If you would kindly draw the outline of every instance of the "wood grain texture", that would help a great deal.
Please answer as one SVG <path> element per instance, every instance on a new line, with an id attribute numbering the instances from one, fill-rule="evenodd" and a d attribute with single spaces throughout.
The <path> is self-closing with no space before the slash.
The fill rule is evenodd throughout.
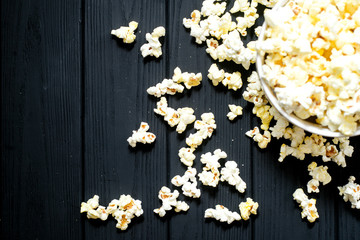
<path id="1" fill-rule="evenodd" d="M 202 1 L 181 0 L 86 0 L 53 2 L 44 0 L 16 1 L 3 0 L 1 4 L 1 186 L 0 239 L 252 239 L 308 239 L 345 240 L 358 238 L 360 218 L 358 210 L 352 208 L 338 194 L 337 186 L 345 185 L 350 174 L 355 176 L 360 184 L 359 137 L 350 139 L 355 149 L 354 156 L 347 159 L 348 167 L 342 168 L 333 163 L 326 163 L 333 180 L 328 185 L 320 187 L 320 194 L 311 194 L 317 201 L 320 219 L 312 225 L 301 219 L 301 210 L 291 196 L 298 186 L 305 189 L 309 179 L 307 165 L 314 160 L 322 165 L 321 158 L 307 158 L 302 161 L 289 157 L 282 163 L 277 162 L 282 141 L 273 139 L 266 150 L 259 149 L 252 140 L 245 136 L 245 132 L 261 124 L 251 112 L 253 106 L 241 97 L 246 87 L 246 79 L 255 68 L 246 71 L 240 66 L 227 62 L 218 64 L 228 72 L 241 71 L 244 86 L 237 93 L 222 86 L 213 87 L 206 75 L 213 61 L 205 52 L 205 45 L 197 45 L 182 24 L 182 18 L 189 17 L 192 10 L 201 8 Z M 193 107 L 198 120 L 203 112 L 215 113 L 217 128 L 212 137 L 196 150 L 195 167 L 199 173 L 203 167 L 200 161 L 200 155 L 220 148 L 228 154 L 227 160 L 237 161 L 241 176 L 247 183 L 247 191 L 242 195 L 226 183 L 220 183 L 217 188 L 207 187 L 198 182 L 202 195 L 200 199 L 191 199 L 181 195 L 180 199 L 190 204 L 190 210 L 185 213 L 168 212 L 163 219 L 152 212 L 161 204 L 157 197 L 159 189 L 163 186 L 182 191 L 169 182 L 173 176 L 185 173 L 186 167 L 179 161 L 178 150 L 185 145 L 185 138 L 194 131 L 192 124 L 182 135 L 178 133 L 153 112 L 158 99 L 146 93 L 146 89 L 167 78 L 172 78 L 174 67 L 180 67 L 182 71 L 203 73 L 203 80 L 200 86 L 166 98 L 172 108 Z M 100 195 L 100 204 L 105 205 L 122 194 L 129 194 L 143 203 L 144 216 L 133 219 L 127 231 L 116 230 L 113 218 L 105 222 L 89 219 L 79 213 L 80 204 L 95 194 Z M 239 211 L 238 205 L 248 197 L 259 202 L 258 216 L 229 225 L 203 218 L 205 210 L 220 203 L 233 211 Z M 163 54 L 159 59 L 142 57 L 139 49 L 146 41 L 144 35 L 159 26 L 166 27 L 166 36 L 161 38 Z M 142 121 L 146 121 L 157 138 L 154 144 L 131 148 L 126 140 Z M 110 35 L 111 30 L 126 25 L 133 20 L 139 22 L 136 41 L 129 45 Z M 244 114 L 232 123 L 226 117 L 229 103 L 242 105 Z M 256 39 L 251 29 L 244 42 Z M 261 16 L 255 25 L 260 25 L 263 20 Z M 227 1 L 230 8 L 234 1 Z"/>
<path id="2" fill-rule="evenodd" d="M 80 66 L 80 1 L 65 1 L 49 3 L 48 1 L 1 1 L 1 107 L 2 111 L 1 129 L 2 135 L 1 182 L 2 213 L 1 218 L 1 239 L 50 239 L 55 233 L 59 239 L 81 239 L 81 230 L 79 218 L 79 206 L 81 187 L 80 84 L 81 73 Z"/>
<path id="3" fill-rule="evenodd" d="M 85 176 L 85 189 L 84 198 L 87 199 L 93 195 L 98 193 L 101 205 L 107 205 L 112 199 L 117 198 L 122 194 L 129 194 L 133 197 L 142 201 L 145 214 L 141 217 L 134 219 L 126 232 L 121 232 L 115 228 L 116 220 L 111 220 L 105 223 L 100 223 L 96 221 L 85 221 L 85 235 L 86 239 L 96 238 L 101 239 L 163 239 L 167 237 L 167 223 L 157 218 L 151 210 L 161 205 L 157 197 L 162 184 L 166 184 L 167 174 L 167 140 L 166 129 L 164 125 L 153 112 L 157 100 L 147 96 L 146 89 L 165 78 L 166 72 L 166 64 L 163 57 L 159 59 L 150 58 L 142 59 L 139 48 L 146 42 L 145 37 L 146 32 L 152 32 L 155 27 L 165 26 L 165 1 L 155 1 L 85 1 L 85 8 Z M 154 144 L 147 146 L 138 146 L 132 150 L 126 140 L 132 134 L 132 130 L 138 130 L 141 121 L 149 122 L 150 131 L 156 134 L 157 138 Z M 121 40 L 110 35 L 111 30 L 127 25 L 134 20 L 139 23 L 136 41 L 130 45 L 124 44 Z"/>

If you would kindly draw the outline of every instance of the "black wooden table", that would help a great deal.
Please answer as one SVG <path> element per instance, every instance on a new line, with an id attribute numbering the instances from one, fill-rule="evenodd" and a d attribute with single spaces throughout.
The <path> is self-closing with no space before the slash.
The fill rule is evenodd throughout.
<path id="1" fill-rule="evenodd" d="M 305 188 L 309 179 L 307 166 L 313 159 L 322 164 L 319 158 L 300 161 L 290 157 L 282 163 L 277 162 L 281 141 L 273 140 L 267 149 L 261 151 L 254 142 L 245 136 L 245 132 L 259 125 L 259 120 L 251 114 L 252 104 L 246 102 L 242 97 L 249 72 L 234 64 L 224 63 L 219 65 L 229 71 L 241 70 L 245 86 L 238 92 L 212 86 L 206 76 L 212 60 L 205 52 L 205 46 L 197 45 L 182 24 L 182 18 L 189 17 L 192 10 L 201 8 L 201 0 L 109 0 L 105 1 L 83 0 L 51 1 L 41 0 L 2 0 L 1 5 L 1 234 L 1 239 L 288 239 L 360 239 L 360 210 L 352 209 L 338 194 L 337 186 L 344 185 L 351 174 L 359 179 L 359 138 L 350 139 L 356 150 L 344 169 L 333 163 L 327 163 L 333 180 L 316 195 L 320 219 L 311 225 L 300 218 L 300 208 L 292 199 L 292 193 L 299 187 Z M 175 108 L 187 106 L 194 108 L 197 118 L 204 112 L 213 111 L 218 126 L 213 137 L 196 151 L 197 158 L 194 167 L 201 169 L 200 154 L 220 148 L 228 153 L 228 160 L 234 160 L 239 164 L 241 177 L 247 182 L 248 188 L 244 194 L 238 193 L 234 188 L 222 183 L 214 189 L 200 185 L 202 197 L 196 200 L 183 197 L 190 205 L 189 212 L 177 214 L 169 213 L 162 219 L 153 213 L 153 209 L 159 207 L 158 192 L 162 186 L 173 187 L 169 181 L 174 175 L 183 174 L 186 168 L 180 162 L 177 155 L 179 148 L 185 146 L 185 139 L 193 129 L 179 135 L 158 116 L 153 113 L 157 99 L 145 93 L 147 88 L 171 76 L 176 66 L 187 72 L 201 72 L 204 77 L 201 86 L 169 98 L 169 105 Z M 95 195 L 100 195 L 100 203 L 105 205 L 122 194 L 129 194 L 143 202 L 144 216 L 133 220 L 128 230 L 124 232 L 116 229 L 114 219 L 104 222 L 87 219 L 85 214 L 80 215 L 80 203 Z M 257 216 L 229 225 L 204 219 L 204 210 L 221 203 L 234 212 L 246 197 L 251 197 L 260 204 Z M 148 58 L 144 60 L 138 48 L 145 42 L 145 34 L 158 26 L 164 26 L 167 32 L 163 42 L 163 56 L 158 59 Z M 131 149 L 126 140 L 142 121 L 146 121 L 157 136 L 155 144 Z M 127 46 L 109 34 L 111 30 L 127 24 L 134 19 L 139 22 L 136 43 Z M 232 123 L 226 117 L 229 102 L 244 106 L 244 115 Z M 253 32 L 249 32 L 245 42 L 255 38 Z"/>

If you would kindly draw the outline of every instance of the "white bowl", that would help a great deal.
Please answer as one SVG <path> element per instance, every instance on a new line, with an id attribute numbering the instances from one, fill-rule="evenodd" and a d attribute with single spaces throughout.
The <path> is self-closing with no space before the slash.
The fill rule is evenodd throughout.
<path id="1" fill-rule="evenodd" d="M 276 96 L 274 92 L 267 82 L 264 75 L 262 67 L 264 63 L 264 57 L 260 54 L 257 55 L 256 64 L 257 70 L 260 80 L 261 84 L 266 96 L 269 101 L 280 113 L 284 117 L 290 122 L 295 125 L 303 129 L 308 132 L 328 137 L 344 137 L 345 135 L 338 131 L 333 131 L 328 128 L 316 123 L 308 121 L 301 119 L 292 113 L 288 114 L 279 104 Z M 259 42 L 264 40 L 264 36 L 267 26 L 265 20 L 258 40 Z M 273 10 L 278 9 L 285 5 L 288 0 L 281 0 L 274 6 Z M 358 129 L 350 136 L 356 136 L 360 135 L 360 127 L 356 128 Z"/>

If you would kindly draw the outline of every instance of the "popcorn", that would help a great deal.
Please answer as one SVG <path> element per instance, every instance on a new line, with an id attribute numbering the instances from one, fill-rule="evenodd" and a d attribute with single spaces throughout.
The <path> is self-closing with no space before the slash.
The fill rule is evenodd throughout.
<path id="1" fill-rule="evenodd" d="M 221 69 L 220 71 L 219 69 L 215 63 L 211 65 L 208 71 L 209 72 L 207 76 L 211 80 L 213 85 L 216 86 L 221 82 L 224 80 L 225 76 L 225 71 Z M 209 41 L 208 39 L 207 41 Z"/>
<path id="2" fill-rule="evenodd" d="M 263 69 L 265 78 L 273 89 L 282 108 L 289 113 L 293 113 L 301 119 L 315 119 L 316 123 L 326 127 L 333 131 L 338 131 L 345 135 L 351 135 L 357 130 L 360 110 L 359 104 L 360 84 L 360 73 L 355 63 L 360 61 L 359 48 L 353 48 L 356 44 L 358 35 L 354 30 L 360 27 L 356 24 L 358 6 L 346 7 L 344 1 L 315 1 L 305 0 L 303 1 L 289 1 L 285 6 L 275 10 L 266 10 L 264 14 L 265 20 L 269 26 L 265 33 L 266 39 L 258 43 L 256 47 L 265 58 Z"/>
<path id="3" fill-rule="evenodd" d="M 256 36 L 259 37 L 262 30 L 262 26 L 257 26 L 259 27 L 256 27 L 254 31 Z"/>
<path id="4" fill-rule="evenodd" d="M 257 142 L 259 147 L 263 149 L 264 148 L 266 148 L 268 144 L 271 140 L 271 135 L 269 131 L 265 130 L 264 133 L 265 134 L 261 134 L 258 127 L 256 127 L 252 130 L 250 130 L 246 132 L 246 135 L 249 137 L 253 138 L 254 141 Z"/>
<path id="5" fill-rule="evenodd" d="M 215 0 L 204 0 L 202 4 L 201 13 L 204 16 L 216 15 L 219 16 L 223 14 L 225 12 L 226 8 L 226 2 L 218 3 L 214 3 L 217 1 Z"/>
<path id="6" fill-rule="evenodd" d="M 232 212 L 227 208 L 222 205 L 217 205 L 216 204 L 215 209 L 210 208 L 205 210 L 205 218 L 213 218 L 221 222 L 226 222 L 229 224 L 230 224 L 234 221 L 238 221 L 241 219 L 240 215 L 236 212 Z"/>
<path id="7" fill-rule="evenodd" d="M 175 67 L 173 78 L 172 78 L 175 83 L 184 83 L 185 87 L 188 89 L 190 89 L 192 87 L 197 86 L 201 84 L 202 76 L 202 74 L 200 73 L 196 73 L 198 74 L 185 72 L 182 73 L 180 68 L 178 66 L 176 69 Z"/>
<path id="8" fill-rule="evenodd" d="M 111 34 L 123 40 L 124 43 L 133 43 L 136 38 L 136 36 L 134 33 L 138 26 L 138 24 L 136 21 L 132 21 L 129 23 L 129 27 L 122 26 L 118 29 L 114 30 L 111 31 Z"/>
<path id="9" fill-rule="evenodd" d="M 243 220 L 248 220 L 250 216 L 250 214 L 254 214 L 255 215 L 257 214 L 257 210 L 259 206 L 259 204 L 258 203 L 253 201 L 251 198 L 247 198 L 246 200 L 248 201 L 244 202 L 241 202 L 239 205 L 240 213 Z"/>
<path id="10" fill-rule="evenodd" d="M 160 208 L 154 209 L 154 213 L 159 214 L 160 217 L 164 217 L 167 211 L 171 210 L 174 207 L 175 212 L 186 211 L 189 209 L 189 205 L 182 201 L 177 201 L 178 195 L 179 197 L 179 192 L 175 189 L 173 193 L 168 187 L 163 186 L 159 192 L 158 197 L 162 202 L 162 206 Z"/>
<path id="11" fill-rule="evenodd" d="M 253 111 L 252 109 L 253 114 L 257 114 L 255 115 L 260 118 L 262 122 L 261 129 L 263 130 L 267 130 L 269 129 L 269 125 L 273 117 L 269 112 L 270 108 L 270 106 L 268 105 L 264 105 L 259 107 L 255 106 L 254 105 Z"/>
<path id="12" fill-rule="evenodd" d="M 105 210 L 105 207 L 99 205 L 99 197 L 98 195 L 94 195 L 92 199 L 91 197 L 86 203 L 84 202 L 81 203 L 81 206 L 80 213 L 82 213 L 86 212 L 87 214 L 87 218 L 90 219 L 100 219 L 103 221 L 104 221 L 108 218 L 108 214 Z"/>
<path id="13" fill-rule="evenodd" d="M 99 205 L 99 197 L 98 195 L 94 195 L 92 199 L 91 197 L 86 203 L 84 202 L 81 203 L 81 208 L 80 213 L 89 212 L 91 210 L 92 210 L 96 209 Z"/>
<path id="14" fill-rule="evenodd" d="M 351 207 L 353 208 L 360 209 L 360 185 L 355 183 L 355 179 L 356 180 L 354 176 L 350 176 L 349 178 L 349 182 L 345 185 L 341 187 L 338 187 L 340 196 L 343 196 L 344 201 L 347 202 L 349 201 L 351 203 Z"/>
<path id="15" fill-rule="evenodd" d="M 246 90 L 243 94 L 243 98 L 247 101 L 254 103 L 255 106 L 259 107 L 264 105 L 268 102 L 262 89 L 259 77 L 256 71 L 253 71 L 247 80 L 248 82 L 248 84 Z"/>
<path id="16" fill-rule="evenodd" d="M 182 190 L 184 195 L 189 197 L 198 198 L 199 198 L 201 194 L 200 189 L 197 189 L 196 170 L 195 168 L 188 167 L 188 168 L 184 175 L 182 176 L 177 175 L 171 179 L 172 184 L 179 187 L 182 186 Z"/>
<path id="17" fill-rule="evenodd" d="M 216 128 L 216 125 L 213 113 L 209 112 L 210 113 L 204 113 L 200 116 L 202 120 L 196 120 L 194 126 L 194 128 L 198 131 L 194 134 L 190 134 L 186 139 L 186 144 L 190 147 L 195 149 L 196 148 L 200 145 L 201 145 L 203 140 L 211 137 L 213 132 Z"/>
<path id="18" fill-rule="evenodd" d="M 308 182 L 307 187 L 308 193 L 314 192 L 318 193 L 319 191 L 319 183 L 322 182 L 324 186 L 325 185 L 327 184 L 331 181 L 331 177 L 327 171 L 328 167 L 326 166 L 319 166 L 318 168 L 316 162 L 312 162 L 308 167 L 309 174 L 314 178 Z"/>
<path id="19" fill-rule="evenodd" d="M 178 133 L 182 133 L 186 130 L 187 125 L 193 123 L 196 119 L 195 115 L 193 115 L 194 111 L 192 108 L 184 107 L 186 108 L 179 108 L 176 110 L 170 107 L 168 107 L 168 105 L 167 101 L 165 97 L 161 97 L 159 102 L 157 103 L 157 107 L 158 108 L 154 109 L 154 112 L 162 116 L 164 116 L 164 120 L 168 122 L 168 124 L 172 127 L 177 126 L 176 130 Z"/>
<path id="20" fill-rule="evenodd" d="M 235 72 L 231 74 L 229 73 L 225 73 L 225 71 L 223 70 L 219 70 L 216 64 L 212 64 L 208 71 L 209 72 L 208 77 L 212 82 L 214 86 L 217 86 L 220 82 L 226 87 L 235 91 L 241 88 L 243 83 L 242 84 L 241 73 L 239 72 Z"/>
<path id="21" fill-rule="evenodd" d="M 247 28 L 251 28 L 255 23 L 256 20 L 259 16 L 259 14 L 257 14 L 257 8 L 256 10 L 257 5 L 258 5 L 256 1 L 252 1 L 250 6 L 245 9 L 244 13 L 244 17 L 237 17 L 236 19 L 238 23 L 237 25 L 237 29 L 241 34 L 242 36 L 246 36 L 247 34 Z"/>
<path id="22" fill-rule="evenodd" d="M 193 161 L 194 161 L 196 157 L 193 153 L 195 149 L 191 148 L 186 148 L 184 147 L 180 149 L 178 155 L 180 157 L 180 161 L 185 165 L 189 167 L 191 167 L 193 165 Z"/>
<path id="23" fill-rule="evenodd" d="M 319 218 L 319 215 L 317 211 L 316 204 L 316 199 L 308 199 L 308 197 L 301 188 L 298 188 L 293 194 L 293 196 L 294 200 L 298 202 L 300 207 L 302 208 L 301 216 L 304 218 L 306 217 L 308 221 L 312 223 L 313 222 L 318 218 Z"/>
<path id="24" fill-rule="evenodd" d="M 160 97 L 163 95 L 167 94 L 172 95 L 176 94 L 177 92 L 182 93 L 184 89 L 184 87 L 180 84 L 176 83 L 171 79 L 165 79 L 160 83 L 156 84 L 156 85 L 151 87 L 147 89 L 147 93 L 150 95 L 152 95 L 159 98 Z"/>
<path id="25" fill-rule="evenodd" d="M 242 84 L 241 73 L 239 72 L 233 72 L 232 74 L 228 73 L 225 73 L 225 77 L 222 82 L 223 85 L 228 87 L 228 89 L 232 89 L 232 90 L 236 91 L 241 88 L 243 83 Z"/>
<path id="26" fill-rule="evenodd" d="M 136 147 L 137 142 L 144 143 L 142 144 L 150 143 L 154 142 L 156 138 L 155 134 L 146 131 L 150 130 L 149 129 L 149 125 L 145 122 L 141 122 L 140 127 L 137 131 L 133 131 L 133 132 L 132 136 L 127 139 L 128 142 L 131 147 Z"/>
<path id="27" fill-rule="evenodd" d="M 217 186 L 220 179 L 220 174 L 219 170 L 220 166 L 219 160 L 227 157 L 227 154 L 219 149 L 216 149 L 213 154 L 213 155 L 209 152 L 205 154 L 202 154 L 201 157 L 200 161 L 205 165 L 202 172 L 198 174 L 199 178 L 199 179 L 203 184 L 207 186 L 215 187 Z M 227 176 L 228 179 L 230 179 L 230 176 Z"/>
<path id="28" fill-rule="evenodd" d="M 141 206 L 141 201 L 133 199 L 130 195 L 121 195 L 119 199 L 113 199 L 106 208 L 103 206 L 99 206 L 99 198 L 96 194 L 92 199 L 89 199 L 87 203 L 82 202 L 81 207 L 81 212 L 87 212 L 87 217 L 93 219 L 100 219 L 103 221 L 107 220 L 110 213 L 117 221 L 116 227 L 122 230 L 126 230 L 132 218 L 136 216 L 138 217 L 144 213 Z"/>
<path id="29" fill-rule="evenodd" d="M 229 120 L 233 121 L 236 117 L 242 115 L 242 109 L 244 109 L 240 106 L 237 106 L 233 104 L 229 104 L 228 106 L 229 106 L 230 111 L 227 115 L 227 116 L 229 119 Z"/>
<path id="30" fill-rule="evenodd" d="M 229 13 L 225 13 L 222 17 L 217 17 L 219 16 L 213 15 L 209 16 L 205 21 L 207 22 L 209 31 L 209 34 L 219 40 L 231 31 L 233 31 L 236 27 L 236 23 L 232 22 L 232 18 L 230 14 Z"/>
<path id="31" fill-rule="evenodd" d="M 194 10 L 191 14 L 191 19 L 187 19 L 185 18 L 183 19 L 183 23 L 184 27 L 189 28 L 190 28 L 194 25 L 198 25 L 201 19 L 201 15 L 200 11 L 196 10 Z"/>
<path id="32" fill-rule="evenodd" d="M 140 49 L 143 57 L 145 58 L 147 56 L 154 56 L 157 58 L 158 58 L 162 55 L 161 44 L 159 40 L 159 38 L 165 36 L 165 28 L 161 26 L 156 28 L 155 28 L 151 34 L 149 33 L 146 34 L 146 41 L 147 39 L 148 43 L 142 45 Z"/>
<path id="33" fill-rule="evenodd" d="M 230 185 L 235 186 L 237 190 L 241 193 L 244 193 L 246 188 L 246 184 L 241 178 L 239 174 L 240 174 L 240 171 L 238 167 L 237 169 L 237 163 L 234 161 L 227 161 L 225 164 L 225 168 L 224 166 L 221 170 L 221 177 L 220 179 L 222 182 L 227 181 Z"/>
<path id="34" fill-rule="evenodd" d="M 251 4 L 247 1 L 249 0 L 235 0 L 233 7 L 230 9 L 230 13 L 235 13 L 240 12 L 238 11 L 244 12 L 249 9 L 250 5 Z"/>

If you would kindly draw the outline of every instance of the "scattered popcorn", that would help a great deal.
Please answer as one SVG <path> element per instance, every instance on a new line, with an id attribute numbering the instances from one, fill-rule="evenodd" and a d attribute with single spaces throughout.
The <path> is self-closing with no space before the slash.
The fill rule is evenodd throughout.
<path id="1" fill-rule="evenodd" d="M 183 24 L 186 28 L 190 28 L 194 25 L 198 25 L 201 19 L 201 15 L 200 11 L 196 10 L 194 10 L 191 14 L 191 19 L 188 19 L 184 18 L 183 20 Z"/>
<path id="2" fill-rule="evenodd" d="M 176 83 L 171 79 L 164 79 L 161 83 L 157 83 L 156 85 L 151 87 L 147 89 L 147 93 L 150 95 L 152 95 L 159 98 L 160 97 L 163 95 L 167 94 L 172 95 L 176 94 L 177 92 L 182 93 L 184 89 L 184 87 L 180 84 Z"/>
<path id="3" fill-rule="evenodd" d="M 250 5 L 251 4 L 247 1 L 249 0 L 235 0 L 233 7 L 230 9 L 230 13 L 235 13 L 240 12 L 238 11 L 244 12 L 249 9 Z"/>
<path id="4" fill-rule="evenodd" d="M 254 107 L 252 113 L 253 111 L 253 115 L 254 114 L 261 119 L 262 123 L 261 128 L 263 130 L 267 130 L 269 129 L 269 125 L 273 117 L 270 113 L 269 111 L 270 109 L 270 105 L 264 105 L 259 107 L 255 106 Z"/>
<path id="5" fill-rule="evenodd" d="M 238 221 L 242 218 L 240 216 L 237 212 L 233 212 L 229 211 L 229 209 L 221 205 L 217 205 L 216 204 L 215 209 L 210 208 L 205 210 L 205 218 L 213 218 L 221 222 L 226 222 L 229 224 L 230 224 L 234 221 Z"/>
<path id="6" fill-rule="evenodd" d="M 271 135 L 269 131 L 265 130 L 264 133 L 265 134 L 261 134 L 258 127 L 256 127 L 252 130 L 250 130 L 246 132 L 246 136 L 253 138 L 254 141 L 257 142 L 259 147 L 263 149 L 264 148 L 266 148 L 268 144 L 271 140 Z"/>
<path id="7" fill-rule="evenodd" d="M 118 205 L 118 209 L 112 214 L 113 216 L 117 221 L 116 228 L 123 230 L 126 230 L 131 222 L 132 218 L 141 216 L 143 214 L 143 210 L 141 204 L 143 203 L 139 200 L 137 200 L 133 199 L 130 195 L 121 195 L 119 201 L 115 203 L 119 204 Z M 114 203 L 116 200 L 111 201 Z"/>
<path id="8" fill-rule="evenodd" d="M 259 77 L 256 71 L 253 71 L 247 80 L 248 82 L 248 84 L 246 90 L 243 94 L 243 98 L 247 101 L 254 103 L 254 104 L 256 107 L 260 107 L 264 105 L 268 102 L 262 89 Z"/>
<path id="9" fill-rule="evenodd" d="M 159 214 L 160 217 L 164 217 L 167 211 L 171 210 L 174 207 L 175 212 L 186 211 L 189 209 L 189 205 L 182 201 L 177 201 L 178 195 L 179 197 L 179 192 L 175 189 L 173 193 L 168 187 L 163 186 L 159 192 L 158 197 L 162 202 L 162 206 L 158 209 L 154 209 L 154 213 Z"/>
<path id="10" fill-rule="evenodd" d="M 326 166 L 317 166 L 316 162 L 312 162 L 308 167 L 309 175 L 313 177 L 313 179 L 309 181 L 307 185 L 308 193 L 315 192 L 317 192 L 318 194 L 319 190 L 318 187 L 320 182 L 324 183 L 322 184 L 324 185 L 328 184 L 331 180 L 331 176 L 330 175 L 327 171 L 328 167 Z"/>
<path id="11" fill-rule="evenodd" d="M 219 69 L 215 63 L 211 65 L 208 71 L 209 72 L 207 76 L 211 80 L 213 85 L 216 86 L 221 82 L 224 80 L 225 76 L 225 71 L 221 69 L 220 71 Z"/>
<path id="12" fill-rule="evenodd" d="M 204 0 L 202 4 L 201 13 L 204 16 L 216 15 L 219 16 L 223 14 L 225 12 L 226 8 L 226 2 L 218 3 L 214 3 L 217 1 L 215 0 Z"/>
<path id="13" fill-rule="evenodd" d="M 159 101 L 158 103 L 157 101 L 157 108 L 153 110 L 155 111 L 154 112 L 162 116 L 164 116 L 164 120 L 168 122 L 168 124 L 172 127 L 177 126 L 176 130 L 178 133 L 182 133 L 186 130 L 187 125 L 193 123 L 196 119 L 195 115 L 193 115 L 194 111 L 192 108 L 184 107 L 186 108 L 179 108 L 176 110 L 170 107 L 168 107 L 168 105 L 167 101 L 165 97 L 161 97 Z"/>
<path id="14" fill-rule="evenodd" d="M 257 14 L 257 10 L 256 8 L 258 4 L 256 1 L 252 1 L 250 5 L 246 8 L 243 9 L 244 15 L 243 17 L 237 17 L 236 19 L 238 23 L 237 25 L 237 29 L 241 34 L 242 36 L 246 36 L 247 34 L 247 28 L 251 28 L 255 23 L 256 20 L 259 16 L 259 14 Z"/>
<path id="15" fill-rule="evenodd" d="M 242 115 L 242 110 L 244 109 L 240 106 L 237 106 L 233 104 L 229 104 L 228 106 L 229 106 L 230 111 L 227 115 L 227 116 L 229 119 L 229 120 L 233 121 L 236 117 Z"/>
<path id="16" fill-rule="evenodd" d="M 80 213 L 89 212 L 91 210 L 92 210 L 96 209 L 99 205 L 99 197 L 98 195 L 94 195 L 92 199 L 91 197 L 86 203 L 84 202 L 81 203 L 81 208 Z"/>
<path id="17" fill-rule="evenodd" d="M 104 221 L 108 218 L 108 214 L 103 206 L 99 205 L 99 197 L 98 195 L 94 195 L 92 199 L 91 197 L 86 203 L 84 202 L 81 203 L 81 206 L 80 213 L 82 213 L 86 212 L 87 214 L 87 218 L 90 219 L 100 219 L 103 221 Z"/>
<path id="18" fill-rule="evenodd" d="M 149 125 L 145 122 L 141 122 L 140 127 L 137 131 L 133 131 L 133 132 L 132 136 L 127 139 L 128 142 L 131 147 L 136 147 L 137 142 L 144 143 L 142 144 L 150 143 L 154 142 L 156 138 L 155 134 L 146 131 L 150 130 L 149 129 Z"/>
<path id="19" fill-rule="evenodd" d="M 178 155 L 180 157 L 180 161 L 185 165 L 189 167 L 191 167 L 193 165 L 193 161 L 194 161 L 196 157 L 193 153 L 195 149 L 191 148 L 186 148 L 184 147 L 180 149 Z"/>
<path id="20" fill-rule="evenodd" d="M 243 220 L 248 220 L 250 216 L 250 214 L 254 214 L 255 215 L 257 214 L 257 210 L 259 205 L 258 203 L 253 201 L 251 198 L 247 198 L 246 200 L 248 201 L 244 202 L 241 202 L 239 205 L 240 213 Z"/>
<path id="21" fill-rule="evenodd" d="M 231 74 L 227 73 L 223 70 L 219 70 L 216 64 L 212 64 L 208 71 L 209 72 L 208 77 L 212 82 L 214 86 L 217 86 L 220 82 L 226 87 L 235 91 L 241 88 L 243 83 L 242 84 L 241 73 L 239 72 L 235 72 Z"/>
<path id="22" fill-rule="evenodd" d="M 211 137 L 213 132 L 216 128 L 216 125 L 213 113 L 209 112 L 210 113 L 204 113 L 200 116 L 202 120 L 196 120 L 194 126 L 194 128 L 198 131 L 194 134 L 190 134 L 186 139 L 186 144 L 190 147 L 195 149 L 196 148 L 200 145 L 201 145 L 203 140 Z"/>
<path id="23" fill-rule="evenodd" d="M 308 196 L 304 193 L 303 189 L 299 188 L 293 193 L 293 196 L 294 200 L 298 202 L 300 207 L 302 208 L 301 216 L 304 218 L 306 217 L 308 221 L 312 223 L 313 222 L 318 218 L 319 218 L 319 215 L 317 211 L 316 204 L 316 199 L 308 199 Z"/>
<path id="24" fill-rule="evenodd" d="M 202 80 L 202 74 L 200 73 L 196 73 L 198 74 L 185 72 L 182 73 L 180 68 L 178 66 L 176 69 L 175 67 L 173 78 L 172 78 L 174 82 L 179 83 L 184 83 L 184 84 L 187 89 L 191 89 L 189 88 L 200 85 Z"/>
<path id="25" fill-rule="evenodd" d="M 265 20 L 268 25 L 265 34 L 265 40 L 257 43 L 256 49 L 265 57 L 263 69 L 265 78 L 270 86 L 274 91 L 279 102 L 283 109 L 289 113 L 293 113 L 301 119 L 314 119 L 316 123 L 326 127 L 333 131 L 338 131 L 345 135 L 352 135 L 358 128 L 360 109 L 359 105 L 360 97 L 360 72 L 357 65 L 360 59 L 358 44 L 358 31 L 360 24 L 356 21 L 359 5 L 352 3 L 346 8 L 346 1 L 319 1 L 304 0 L 300 1 L 288 1 L 286 5 L 276 10 L 265 10 Z"/>
<path id="26" fill-rule="evenodd" d="M 182 186 L 182 190 L 184 195 L 189 197 L 198 198 L 200 197 L 201 193 L 200 189 L 197 188 L 197 184 L 196 175 L 197 172 L 195 168 L 188 167 L 188 168 L 184 175 L 182 176 L 177 175 L 171 179 L 172 184 L 179 187 Z"/>
<path id="27" fill-rule="evenodd" d="M 256 36 L 259 37 L 262 30 L 262 26 L 257 26 L 259 27 L 256 27 L 254 31 Z"/>
<path id="28" fill-rule="evenodd" d="M 220 174 L 219 169 L 221 165 L 218 161 L 227 157 L 227 154 L 219 149 L 216 149 L 213 154 L 213 155 L 209 152 L 205 154 L 202 154 L 201 157 L 200 161 L 205 165 L 202 172 L 198 174 L 199 178 L 199 179 L 203 184 L 207 186 L 215 187 L 217 186 L 220 179 Z M 230 180 L 230 176 L 226 176 L 229 178 Z"/>
<path id="29" fill-rule="evenodd" d="M 123 40 L 124 43 L 133 43 L 136 38 L 136 36 L 134 33 L 138 26 L 138 24 L 136 21 L 132 21 L 129 23 L 129 27 L 122 26 L 118 29 L 114 30 L 111 31 L 111 34 Z"/>
<path id="30" fill-rule="evenodd" d="M 350 176 L 349 178 L 349 182 L 345 185 L 341 187 L 338 187 L 340 196 L 343 196 L 344 201 L 347 202 L 349 201 L 351 203 L 351 207 L 353 208 L 360 209 L 360 185 L 355 183 L 355 179 L 356 180 L 354 176 Z"/>
<path id="31" fill-rule="evenodd" d="M 234 161 L 227 161 L 225 164 L 225 168 L 224 166 L 221 170 L 221 177 L 220 179 L 222 182 L 227 181 L 230 185 L 235 186 L 237 190 L 241 193 L 244 193 L 246 188 L 246 183 L 241 179 L 240 175 L 240 171 L 238 167 L 237 168 L 237 163 Z"/>
<path id="32" fill-rule="evenodd" d="M 103 221 L 107 220 L 110 213 L 118 222 L 116 227 L 122 230 L 126 230 L 132 218 L 136 216 L 138 217 L 143 214 L 142 206 L 141 205 L 141 201 L 133 199 L 130 195 L 121 195 L 119 199 L 115 199 L 110 202 L 107 208 L 103 206 L 99 206 L 99 196 L 95 195 L 92 199 L 89 199 L 87 203 L 81 203 L 81 213 L 86 212 L 89 219 L 100 219 Z"/>
<path id="33" fill-rule="evenodd" d="M 165 36 L 165 28 L 161 26 L 156 28 L 155 28 L 151 34 L 149 33 L 146 34 L 146 40 L 149 42 L 143 45 L 142 45 L 140 49 L 143 57 L 145 58 L 147 56 L 154 56 L 157 58 L 159 58 L 162 54 L 161 46 L 162 46 L 159 40 L 159 38 Z"/>

